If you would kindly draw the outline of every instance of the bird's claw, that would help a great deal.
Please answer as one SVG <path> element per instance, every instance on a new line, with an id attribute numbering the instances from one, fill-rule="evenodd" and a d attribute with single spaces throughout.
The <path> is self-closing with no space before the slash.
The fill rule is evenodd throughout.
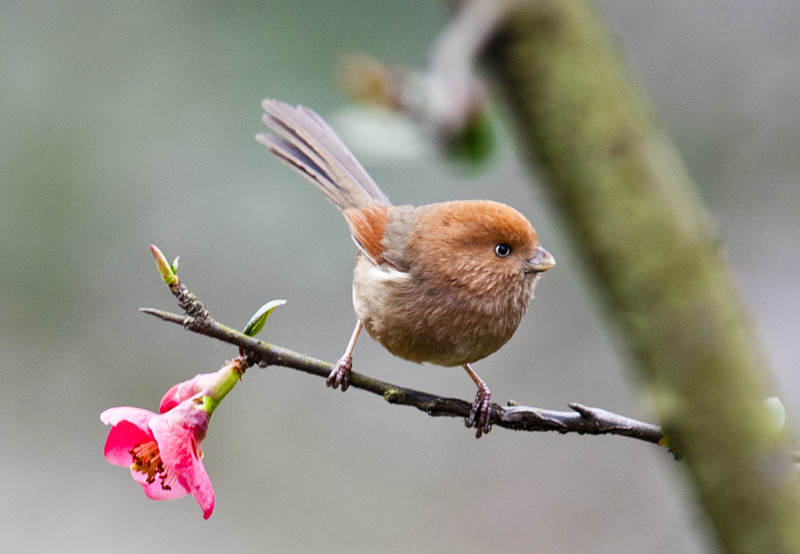
<path id="1" fill-rule="evenodd" d="M 476 438 L 480 438 L 484 434 L 488 434 L 491 430 L 491 426 L 490 422 L 492 410 L 491 409 L 491 392 L 486 386 L 478 389 L 475 400 L 471 407 L 469 416 L 465 421 L 466 427 L 476 427 Z"/>
<path id="2" fill-rule="evenodd" d="M 346 391 L 349 387 L 350 383 L 350 376 L 352 365 L 352 356 L 345 354 L 339 360 L 330 373 L 326 381 L 326 385 L 335 389 L 341 385 L 342 392 Z"/>

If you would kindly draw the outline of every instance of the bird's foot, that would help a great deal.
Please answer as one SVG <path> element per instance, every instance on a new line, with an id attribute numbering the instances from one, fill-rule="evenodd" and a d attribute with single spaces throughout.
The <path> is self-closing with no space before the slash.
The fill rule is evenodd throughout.
<path id="1" fill-rule="evenodd" d="M 491 427 L 490 420 L 492 411 L 491 408 L 491 391 L 485 386 L 479 387 L 476 396 L 475 400 L 471 408 L 469 416 L 465 421 L 466 427 L 476 427 L 476 438 L 480 438 L 482 435 L 491 431 Z"/>
<path id="2" fill-rule="evenodd" d="M 352 356 L 345 354 L 338 361 L 329 375 L 326 381 L 326 385 L 335 389 L 341 385 L 342 392 L 346 391 L 349 387 L 350 383 L 350 377 L 352 365 Z"/>

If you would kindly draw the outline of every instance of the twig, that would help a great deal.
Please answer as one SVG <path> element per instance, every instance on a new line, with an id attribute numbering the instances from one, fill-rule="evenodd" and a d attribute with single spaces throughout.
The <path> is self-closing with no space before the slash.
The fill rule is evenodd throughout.
<path id="1" fill-rule="evenodd" d="M 564 412 L 521 406 L 510 402 L 510 406 L 492 405 L 491 424 L 512 430 L 533 431 L 556 431 L 563 434 L 570 433 L 598 435 L 608 434 L 625 436 L 657 444 L 664 438 L 658 426 L 642 422 L 601 409 L 574 403 L 568 405 L 574 411 Z M 183 316 L 152 308 L 140 308 L 142 312 L 155 316 L 163 320 L 181 325 L 188 330 L 238 346 L 247 357 L 249 362 L 264 367 L 271 365 L 288 367 L 327 379 L 333 365 L 327 362 L 252 338 L 211 318 L 205 308 L 197 309 L 185 305 L 185 298 L 192 298 L 198 306 L 202 306 L 181 283 L 169 286 L 188 313 L 200 313 L 202 317 Z M 384 397 L 389 403 L 414 407 L 432 416 L 442 416 L 463 418 L 469 415 L 471 403 L 460 399 L 444 397 L 387 383 L 356 372 L 351 372 L 351 387 L 361 389 Z"/>

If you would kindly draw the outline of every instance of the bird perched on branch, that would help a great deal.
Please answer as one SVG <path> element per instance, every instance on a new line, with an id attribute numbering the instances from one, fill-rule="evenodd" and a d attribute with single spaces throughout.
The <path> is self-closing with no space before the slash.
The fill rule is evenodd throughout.
<path id="1" fill-rule="evenodd" d="M 514 334 L 533 296 L 534 287 L 541 273 L 555 266 L 554 257 L 541 246 L 534 228 L 522 214 L 507 205 L 487 200 L 445 202 L 419 206 L 394 206 L 332 129 L 319 115 L 311 109 L 268 99 L 263 101 L 264 121 L 274 133 L 261 133 L 256 138 L 273 154 L 310 181 L 342 212 L 357 248 L 353 279 L 353 301 L 357 322 L 348 346 L 326 381 L 329 387 L 348 389 L 354 345 L 362 328 L 395 356 L 418 363 L 427 362 L 446 367 L 463 366 L 479 389 L 466 422 L 467 426 L 476 428 L 477 438 L 491 429 L 491 391 L 470 365 L 500 349 Z"/>

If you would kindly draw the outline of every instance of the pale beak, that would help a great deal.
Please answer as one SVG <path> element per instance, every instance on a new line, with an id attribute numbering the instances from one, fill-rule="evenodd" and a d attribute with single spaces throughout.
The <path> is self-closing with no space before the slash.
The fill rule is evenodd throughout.
<path id="1" fill-rule="evenodd" d="M 525 273 L 538 273 L 546 271 L 551 268 L 556 264 L 554 257 L 545 249 L 540 246 L 537 248 L 536 255 L 532 258 L 525 261 Z"/>

